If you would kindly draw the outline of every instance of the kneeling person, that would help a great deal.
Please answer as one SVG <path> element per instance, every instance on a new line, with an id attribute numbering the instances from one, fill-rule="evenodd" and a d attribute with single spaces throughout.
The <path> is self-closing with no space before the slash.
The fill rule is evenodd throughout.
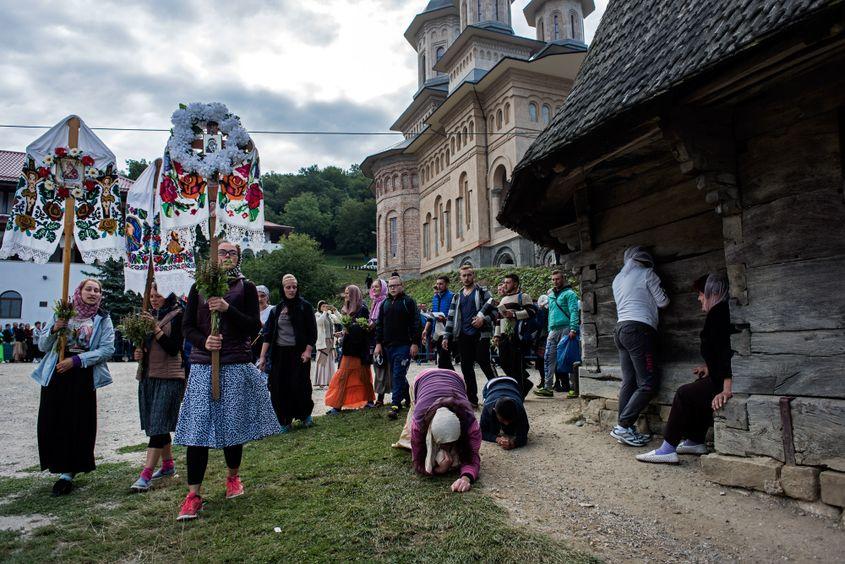
<path id="1" fill-rule="evenodd" d="M 483 441 L 495 442 L 505 450 L 521 447 L 526 444 L 529 427 L 528 417 L 523 404 L 522 391 L 519 384 L 515 379 L 508 377 L 501 377 L 490 380 L 483 389 L 483 397 L 484 401 L 480 423 Z"/>

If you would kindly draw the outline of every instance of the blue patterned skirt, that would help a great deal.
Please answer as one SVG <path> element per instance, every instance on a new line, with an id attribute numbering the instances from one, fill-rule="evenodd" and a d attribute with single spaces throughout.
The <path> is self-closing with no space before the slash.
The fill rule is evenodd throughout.
<path id="1" fill-rule="evenodd" d="M 211 366 L 207 364 L 192 364 L 175 434 L 174 442 L 179 445 L 218 448 L 242 444 L 281 432 L 280 426 L 271 403 L 266 377 L 253 364 L 233 364 L 221 366 L 220 382 L 221 396 L 219 401 L 213 401 L 211 395 Z"/>

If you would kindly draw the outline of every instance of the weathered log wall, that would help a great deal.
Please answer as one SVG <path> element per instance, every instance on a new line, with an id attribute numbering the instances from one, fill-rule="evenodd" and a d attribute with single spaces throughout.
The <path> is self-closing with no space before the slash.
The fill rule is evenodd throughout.
<path id="1" fill-rule="evenodd" d="M 734 386 L 733 415 L 718 417 L 715 429 L 717 450 L 724 454 L 745 455 L 761 454 L 785 461 L 782 423 L 778 404 L 780 396 L 795 396 L 791 409 L 796 463 L 845 470 L 845 246 L 845 200 L 843 196 L 843 158 L 845 83 L 840 62 L 824 67 L 736 108 L 737 168 L 742 208 L 733 229 L 736 239 L 725 243 L 726 263 L 740 266 L 735 277 L 747 287 L 746 300 L 732 303 L 732 320 L 744 329 L 733 337 Z"/>

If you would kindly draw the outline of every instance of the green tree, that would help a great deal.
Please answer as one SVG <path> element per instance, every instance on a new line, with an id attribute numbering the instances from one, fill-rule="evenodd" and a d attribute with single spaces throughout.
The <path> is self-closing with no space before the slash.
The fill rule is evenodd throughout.
<path id="1" fill-rule="evenodd" d="M 334 272 L 326 266 L 324 255 L 317 241 L 306 235 L 293 233 L 289 238 L 282 240 L 283 248 L 269 253 L 263 252 L 254 257 L 245 257 L 242 266 L 243 274 L 257 284 L 262 284 L 270 288 L 274 303 L 277 303 L 281 295 L 281 278 L 289 272 L 296 277 L 301 295 L 314 305 L 321 299 L 332 300 L 337 290 L 337 284 Z"/>
<path id="2" fill-rule="evenodd" d="M 98 280 L 102 284 L 103 298 L 101 307 L 110 313 L 111 319 L 115 325 L 119 324 L 123 317 L 139 309 L 142 304 L 142 295 L 131 291 L 127 293 L 124 289 L 124 272 L 122 263 L 109 258 L 106 262 L 99 261 L 93 265 L 94 271 L 83 271 L 84 275 Z"/>
<path id="3" fill-rule="evenodd" d="M 374 232 L 376 228 L 376 204 L 374 200 L 360 201 L 352 199 L 346 199 L 341 206 L 336 216 L 337 250 L 342 253 L 347 254 L 359 252 L 363 255 L 372 254 L 376 243 Z"/>
<path id="4" fill-rule="evenodd" d="M 146 168 L 152 164 L 143 159 L 138 160 L 132 159 L 126 159 L 127 170 L 121 172 L 122 175 L 134 181 L 141 175 Z"/>
<path id="5" fill-rule="evenodd" d="M 292 226 L 299 232 L 320 240 L 328 237 L 332 233 L 333 221 L 331 213 L 322 211 L 318 197 L 311 193 L 303 193 L 293 198 L 286 204 L 282 218 L 283 223 Z"/>

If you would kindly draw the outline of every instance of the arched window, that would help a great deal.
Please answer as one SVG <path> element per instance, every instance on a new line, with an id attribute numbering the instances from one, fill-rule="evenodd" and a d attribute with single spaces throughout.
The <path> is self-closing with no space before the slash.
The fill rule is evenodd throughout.
<path id="1" fill-rule="evenodd" d="M 510 104 L 506 103 L 504 107 L 504 124 L 508 124 L 510 120 Z"/>
<path id="2" fill-rule="evenodd" d="M 462 144 L 466 144 L 468 140 L 468 128 L 465 126 L 462 130 Z"/>
<path id="3" fill-rule="evenodd" d="M 570 11 L 570 22 L 571 26 L 572 38 L 578 40 L 582 40 L 582 36 L 580 23 L 580 19 L 578 15 L 575 11 Z"/>
<path id="4" fill-rule="evenodd" d="M 545 35 L 544 24 L 542 17 L 538 20 L 537 25 L 537 39 L 540 41 L 546 41 Z"/>
<path id="5" fill-rule="evenodd" d="M 538 109 L 537 104 L 531 102 L 528 107 L 529 113 L 529 120 L 532 122 L 538 122 Z"/>
<path id="6" fill-rule="evenodd" d="M 502 128 L 503 124 L 503 113 L 501 109 L 498 109 L 496 113 L 496 129 L 499 130 Z"/>
<path id="7" fill-rule="evenodd" d="M 388 217 L 389 257 L 395 259 L 398 255 L 398 216 Z"/>
<path id="8" fill-rule="evenodd" d="M 482 1 L 483 0 L 477 0 L 477 13 L 476 11 L 477 17 L 477 22 L 481 22 L 483 20 Z"/>
<path id="9" fill-rule="evenodd" d="M 472 141 L 474 138 L 474 130 L 475 128 L 474 121 L 470 121 L 469 126 L 469 139 Z"/>
<path id="10" fill-rule="evenodd" d="M 0 318 L 13 319 L 20 319 L 22 316 L 22 295 L 15 291 L 11 290 L 0 293 Z"/>
<path id="11" fill-rule="evenodd" d="M 402 190 L 407 190 L 409 187 L 409 179 L 407 174 L 403 173 L 401 177 L 401 186 Z"/>
<path id="12" fill-rule="evenodd" d="M 494 18 L 497 22 L 499 18 L 499 4 L 498 0 L 493 0 L 494 12 Z"/>
<path id="13" fill-rule="evenodd" d="M 450 146 L 452 153 L 454 153 L 456 149 L 455 138 L 453 135 L 450 141 Z"/>
<path id="14" fill-rule="evenodd" d="M 444 226 L 446 246 L 446 250 L 450 251 L 452 247 L 451 220 L 452 200 L 447 201 L 444 213 Z"/>
<path id="15" fill-rule="evenodd" d="M 450 164 L 450 151 L 447 147 L 445 155 L 445 160 L 446 166 L 449 166 Z"/>
<path id="16" fill-rule="evenodd" d="M 443 46 L 439 46 L 436 50 L 436 61 L 439 61 L 443 56 L 445 52 L 445 50 Z"/>
<path id="17" fill-rule="evenodd" d="M 507 179 L 507 171 L 504 165 L 500 164 L 495 168 L 493 175 L 493 188 L 491 192 L 491 199 L 490 203 L 492 207 L 491 211 L 492 221 L 495 222 L 495 229 L 503 229 L 496 219 L 496 217 L 501 210 L 501 203 L 503 202 L 508 190 Z"/>
<path id="18" fill-rule="evenodd" d="M 494 130 L 494 118 L 491 116 L 488 121 L 488 132 L 493 132 Z"/>
<path id="19" fill-rule="evenodd" d="M 440 172 L 440 162 L 439 158 L 435 158 L 434 169 L 435 167 L 435 175 L 439 174 Z"/>
<path id="20" fill-rule="evenodd" d="M 393 175 L 392 181 L 392 185 L 393 191 L 395 191 L 399 189 L 400 185 L 400 180 L 398 175 Z"/>
<path id="21" fill-rule="evenodd" d="M 431 243 L 430 239 L 431 235 L 431 214 L 427 213 L 425 221 L 423 225 L 422 245 L 424 258 L 430 259 L 431 255 Z"/>
<path id="22" fill-rule="evenodd" d="M 547 126 L 550 122 L 551 116 L 551 111 L 550 107 L 546 104 L 545 103 L 542 107 L 542 116 L 543 124 Z"/>
<path id="23" fill-rule="evenodd" d="M 461 5 L 461 23 L 464 27 L 468 24 L 467 17 L 467 5 L 466 0 L 464 0 Z"/>
<path id="24" fill-rule="evenodd" d="M 559 18 L 559 17 L 556 13 L 553 17 L 553 41 L 554 39 L 556 41 L 560 39 Z"/>

